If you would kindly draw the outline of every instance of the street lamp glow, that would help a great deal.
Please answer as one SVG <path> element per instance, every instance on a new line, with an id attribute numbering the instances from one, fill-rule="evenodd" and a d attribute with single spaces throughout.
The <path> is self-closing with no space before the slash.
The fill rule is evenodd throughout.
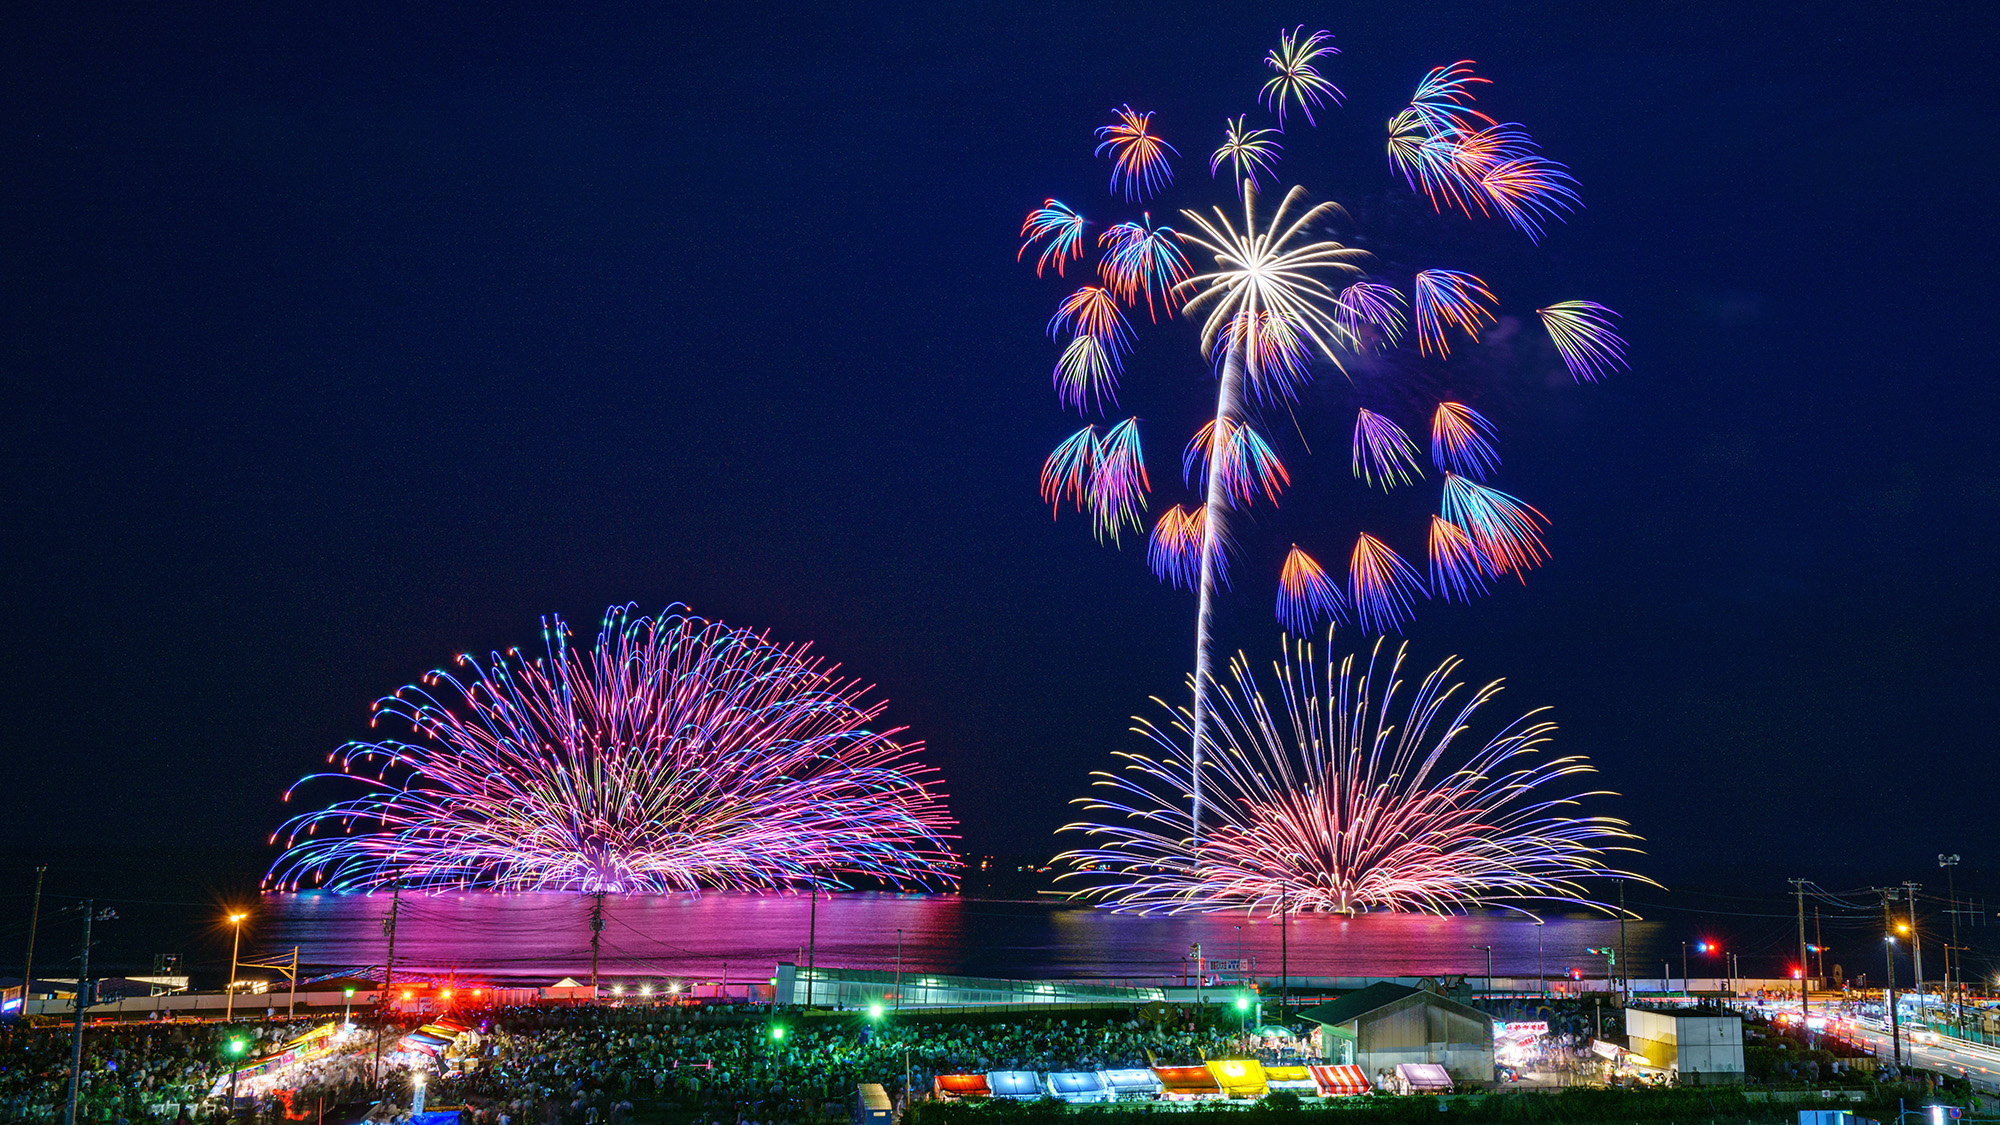
<path id="1" fill-rule="evenodd" d="M 868 1015 L 871 1020 L 878 1020 L 882 1018 L 884 1009 L 880 1003 L 872 1003 L 868 1009 Z"/>
<path id="2" fill-rule="evenodd" d="M 771 1038 L 775 1041 L 781 1041 L 785 1035 L 785 1029 L 781 1026 L 773 1026 L 770 1032 Z"/>
<path id="3" fill-rule="evenodd" d="M 245 1040 L 238 1038 L 233 1038 L 228 1041 L 227 1047 L 230 1055 L 242 1055 L 245 1049 Z"/>

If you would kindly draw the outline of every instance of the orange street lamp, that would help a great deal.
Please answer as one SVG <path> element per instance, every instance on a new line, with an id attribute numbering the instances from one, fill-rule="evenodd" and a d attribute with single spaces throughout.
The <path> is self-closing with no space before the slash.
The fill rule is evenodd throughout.
<path id="1" fill-rule="evenodd" d="M 226 1009 L 225 1018 L 226 1022 L 233 1022 L 233 1002 L 234 990 L 238 968 L 238 956 L 240 949 L 241 924 L 247 917 L 247 913 L 239 912 L 228 915 L 228 921 L 236 928 L 232 947 L 232 959 L 229 979 L 225 986 L 226 1000 Z"/>

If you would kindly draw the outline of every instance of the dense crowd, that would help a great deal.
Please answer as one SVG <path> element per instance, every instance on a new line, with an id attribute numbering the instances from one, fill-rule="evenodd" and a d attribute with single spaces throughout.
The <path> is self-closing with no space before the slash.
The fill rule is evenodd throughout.
<path id="1" fill-rule="evenodd" d="M 855 1085 L 879 1081 L 893 1097 L 926 1092 L 938 1073 L 1105 1068 L 1197 1059 L 1229 1048 L 1229 1034 L 1135 1020 L 1127 1013 L 1033 1018 L 928 1016 L 872 1021 L 854 1013 L 805 1015 L 758 1008 L 516 1008 L 463 1017 L 477 1032 L 463 1038 L 455 1076 L 428 1078 L 429 1105 L 465 1105 L 467 1120 L 500 1125 L 621 1125 L 641 1107 L 697 1125 L 807 1125 L 848 1120 Z M 221 1119 L 226 1109 L 209 1091 L 225 1075 L 223 1033 L 247 1040 L 246 1059 L 267 1053 L 312 1023 L 286 1025 L 152 1024 L 87 1029 L 79 1121 L 108 1123 L 205 1122 Z M 262 1093 L 245 1084 L 240 1111 L 258 1121 L 282 1121 L 324 1107 L 359 1112 L 389 1094 L 370 1119 L 390 1121 L 410 1106 L 414 1075 L 391 1067 L 381 1087 L 370 1081 L 372 1051 L 363 1044 L 291 1068 L 282 1093 Z M 0 1122 L 61 1120 L 68 1084 L 70 1029 L 16 1027 L 0 1034 Z M 365 1028 L 357 1043 L 373 1041 Z"/>
<path id="2" fill-rule="evenodd" d="M 78 1120 L 115 1122 L 122 1119 L 134 1122 L 195 1118 L 217 1075 L 225 1074 L 221 1056 L 221 1025 L 148 1025 L 105 1029 L 91 1028 L 85 1036 Z M 13 1024 L 0 1034 L 0 1121 L 59 1120 L 65 1113 L 73 1038 L 68 1027 L 33 1028 Z M 238 1028 L 237 1035 L 255 1035 L 254 1031 Z"/>
<path id="3" fill-rule="evenodd" d="M 1147 1065 L 1154 1060 L 1193 1060 L 1228 1049 L 1230 1035 L 1143 1022 L 1121 1016 L 997 1020 L 977 1022 L 941 1019 L 869 1021 L 856 1016 L 798 1019 L 758 1011 L 529 1009 L 497 1013 L 465 1075 L 433 1084 L 434 1096 L 475 1106 L 475 1118 L 516 1125 L 573 1122 L 615 1125 L 638 1103 L 653 1101 L 711 1125 L 810 1123 L 848 1120 L 850 1099 L 858 1082 L 877 1082 L 899 1099 L 907 1088 L 922 1094 L 936 1074 L 1011 1069 L 1046 1071 Z"/>

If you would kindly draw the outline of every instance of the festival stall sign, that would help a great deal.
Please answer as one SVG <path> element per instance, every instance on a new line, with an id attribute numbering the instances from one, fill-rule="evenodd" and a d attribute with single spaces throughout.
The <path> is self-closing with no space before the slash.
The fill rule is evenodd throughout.
<path id="1" fill-rule="evenodd" d="M 1344 1064 L 1315 1066 L 1307 1068 L 1321 1096 L 1356 1096 L 1368 1093 L 1373 1088 L 1366 1073 L 1359 1065 Z"/>
<path id="2" fill-rule="evenodd" d="M 1159 1078 L 1152 1070 L 1143 1068 L 1109 1069 L 1099 1072 L 1112 1101 L 1149 1100 L 1160 1096 L 1163 1088 Z"/>
<path id="3" fill-rule="evenodd" d="M 1207 1061 L 1206 1067 L 1215 1080 L 1223 1095 L 1230 1098 L 1261 1098 L 1268 1090 L 1263 1066 L 1259 1060 L 1251 1059 L 1230 1058 Z"/>
<path id="4" fill-rule="evenodd" d="M 933 1083 L 933 1095 L 940 1100 L 949 1101 L 982 1098 L 989 1098 L 991 1094 L 985 1074 L 954 1074 L 935 1076 Z"/>
<path id="5" fill-rule="evenodd" d="M 1321 1097 L 1321 1092 L 1308 1067 L 1303 1065 L 1287 1066 L 1265 1065 L 1264 1074 L 1268 1089 L 1273 1092 L 1289 1092 L 1305 1097 Z"/>
<path id="6" fill-rule="evenodd" d="M 1222 1090 L 1215 1077 L 1206 1066 L 1152 1067 L 1160 1083 L 1162 1094 L 1169 1101 L 1189 1101 L 1219 1099 L 1223 1097 Z"/>
<path id="7" fill-rule="evenodd" d="M 462 1035 L 471 1030 L 470 1026 L 451 1018 L 442 1018 L 421 1026 L 398 1041 L 397 1049 L 407 1051 L 417 1051 L 437 1056 L 441 1055 Z"/>
<path id="8" fill-rule="evenodd" d="M 1111 1100 L 1111 1093 L 1103 1075 L 1094 1071 L 1078 1071 L 1074 1072 L 1053 1072 L 1047 1075 L 1045 1080 L 1048 1093 L 1065 1102 L 1073 1104 L 1101 1103 Z"/>
<path id="9" fill-rule="evenodd" d="M 1038 1073 L 1031 1071 L 1020 1070 L 1016 1071 L 996 1071 L 987 1073 L 986 1080 L 991 1096 L 1002 1099 L 1028 1101 L 1038 1100 L 1043 1096 Z"/>

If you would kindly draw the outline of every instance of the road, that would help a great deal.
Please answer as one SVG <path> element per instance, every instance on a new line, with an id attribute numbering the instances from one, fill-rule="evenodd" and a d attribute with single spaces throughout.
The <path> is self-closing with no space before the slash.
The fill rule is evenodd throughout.
<path id="1" fill-rule="evenodd" d="M 2000 1093 L 2000 1049 L 1942 1037 L 1936 1045 L 1913 1044 L 1905 1036 L 1902 1045 L 1904 1057 L 1920 1067 L 1948 1074 L 1962 1074 L 1970 1080 L 1975 1089 L 1988 1093 Z M 1889 1031 L 1885 1023 L 1849 1019 L 1844 1024 L 1852 1038 L 1858 1039 L 1875 1050 L 1879 1060 L 1886 1063 L 1894 1059 Z"/>

